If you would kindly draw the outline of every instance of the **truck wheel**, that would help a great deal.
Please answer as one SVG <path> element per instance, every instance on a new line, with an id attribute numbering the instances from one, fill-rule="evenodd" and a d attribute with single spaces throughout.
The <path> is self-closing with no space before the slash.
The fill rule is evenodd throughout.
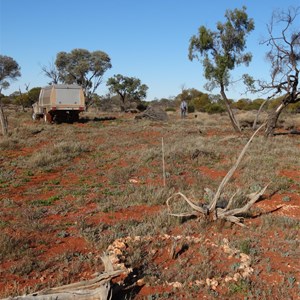
<path id="1" fill-rule="evenodd" d="M 44 119 L 45 123 L 52 123 L 52 117 L 50 113 L 46 113 L 45 115 L 44 113 Z"/>

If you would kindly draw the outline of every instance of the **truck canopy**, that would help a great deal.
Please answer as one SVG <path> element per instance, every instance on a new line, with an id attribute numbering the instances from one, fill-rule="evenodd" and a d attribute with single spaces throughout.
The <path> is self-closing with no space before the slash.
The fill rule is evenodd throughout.
<path id="1" fill-rule="evenodd" d="M 59 109 L 65 110 L 72 109 L 70 110 L 79 109 L 83 109 L 85 105 L 84 95 L 82 88 L 78 85 L 56 84 L 55 85 L 47 86 L 41 89 L 39 100 L 39 106 L 43 108 L 47 108 L 47 111 L 51 110 L 51 108 L 55 108 L 57 110 L 61 110 Z"/>

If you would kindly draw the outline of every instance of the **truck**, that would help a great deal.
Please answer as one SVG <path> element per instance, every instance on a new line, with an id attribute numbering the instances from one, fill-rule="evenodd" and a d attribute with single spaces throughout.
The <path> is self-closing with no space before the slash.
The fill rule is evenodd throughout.
<path id="1" fill-rule="evenodd" d="M 38 102 L 33 104 L 33 111 L 32 116 L 33 120 L 38 120 L 43 118 L 46 123 L 75 122 L 79 121 L 79 114 L 85 110 L 85 99 L 82 87 L 78 85 L 74 84 L 54 84 L 42 88 L 40 92 L 39 98 Z"/>

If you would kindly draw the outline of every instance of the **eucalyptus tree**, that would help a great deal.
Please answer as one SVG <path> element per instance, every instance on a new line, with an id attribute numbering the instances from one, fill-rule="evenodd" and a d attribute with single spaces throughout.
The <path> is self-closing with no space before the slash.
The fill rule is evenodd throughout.
<path id="1" fill-rule="evenodd" d="M 110 92 L 119 95 L 121 102 L 121 111 L 124 111 L 126 106 L 126 102 L 132 101 L 135 100 L 139 101 L 144 99 L 145 98 L 147 94 L 148 86 L 144 84 L 141 83 L 140 79 L 134 77 L 130 77 L 124 76 L 120 74 L 118 74 L 108 79 L 107 84 L 108 87 Z"/>
<path id="2" fill-rule="evenodd" d="M 12 58 L 8 56 L 0 55 L 0 95 L 2 91 L 2 89 L 7 89 L 10 85 L 10 81 L 16 80 L 17 78 L 21 76 L 20 69 L 20 67 L 16 61 Z M 0 97 L 0 121 L 3 135 L 7 135 L 8 133 L 8 128 L 7 119 L 5 116 L 3 109 L 2 103 Z"/>
<path id="3" fill-rule="evenodd" d="M 227 10 L 225 14 L 225 23 L 218 22 L 214 31 L 204 26 L 199 27 L 198 34 L 191 37 L 189 48 L 189 60 L 197 59 L 201 61 L 204 69 L 204 75 L 207 80 L 206 89 L 211 91 L 218 87 L 233 126 L 236 131 L 241 131 L 238 121 L 236 119 L 231 107 L 229 99 L 227 98 L 226 91 L 230 84 L 230 71 L 234 70 L 236 67 L 242 64 L 248 65 L 252 58 L 252 54 L 244 52 L 246 48 L 246 38 L 250 32 L 254 29 L 254 22 L 252 18 L 249 18 L 246 12 L 246 6 L 241 9 Z"/>
<path id="4" fill-rule="evenodd" d="M 73 49 L 70 53 L 64 52 L 59 52 L 56 58 L 55 63 L 58 73 L 58 77 L 59 81 L 67 84 L 71 84 L 75 83 L 79 85 L 83 88 L 87 103 L 89 107 L 92 103 L 92 96 L 101 83 L 105 72 L 112 67 L 110 57 L 105 52 L 101 51 L 97 51 L 91 52 L 85 49 Z"/>
<path id="5" fill-rule="evenodd" d="M 285 11 L 273 12 L 272 18 L 267 27 L 269 37 L 262 42 L 271 47 L 267 54 L 267 58 L 271 64 L 270 82 L 262 81 L 259 82 L 261 90 L 268 91 L 273 91 L 272 97 L 281 95 L 281 101 L 276 108 L 269 112 L 265 134 L 269 136 L 273 135 L 280 113 L 290 104 L 300 102 L 299 77 L 300 49 L 300 37 L 299 20 L 297 24 L 297 18 L 300 13 L 300 7 L 296 8 L 290 8 Z"/>

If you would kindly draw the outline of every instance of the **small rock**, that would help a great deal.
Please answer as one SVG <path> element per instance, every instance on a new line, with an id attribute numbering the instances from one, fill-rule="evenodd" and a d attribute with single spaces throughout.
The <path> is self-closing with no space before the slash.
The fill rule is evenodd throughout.
<path id="1" fill-rule="evenodd" d="M 196 280 L 195 283 L 195 285 L 200 286 L 206 285 L 205 284 L 204 280 Z"/>
<path id="2" fill-rule="evenodd" d="M 238 273 L 235 273 L 233 277 L 233 280 L 237 282 L 238 281 L 243 277 Z"/>
<path id="3" fill-rule="evenodd" d="M 214 290 L 215 290 L 218 285 L 218 281 L 216 279 L 212 278 L 213 279 L 206 278 L 206 283 L 208 287 Z"/>
<path id="4" fill-rule="evenodd" d="M 133 183 L 139 183 L 139 180 L 133 178 L 128 180 L 130 181 L 128 182 Z"/>
<path id="5" fill-rule="evenodd" d="M 137 280 L 136 284 L 138 285 L 136 286 L 141 286 L 145 285 L 145 281 L 144 278 L 140 278 L 142 279 Z"/>
<path id="6" fill-rule="evenodd" d="M 241 262 L 250 262 L 251 260 L 250 256 L 244 253 L 240 253 Z"/>
<path id="7" fill-rule="evenodd" d="M 126 244 L 123 242 L 119 240 L 116 240 L 113 244 L 114 247 L 120 249 L 126 249 Z"/>
<path id="8" fill-rule="evenodd" d="M 183 284 L 182 286 L 182 283 L 178 282 L 174 282 L 170 284 L 175 288 L 182 288 Z"/>
<path id="9" fill-rule="evenodd" d="M 249 277 L 252 273 L 253 273 L 254 269 L 250 267 L 246 267 L 248 268 L 245 268 L 243 274 L 242 272 L 242 277 L 245 278 Z"/>

